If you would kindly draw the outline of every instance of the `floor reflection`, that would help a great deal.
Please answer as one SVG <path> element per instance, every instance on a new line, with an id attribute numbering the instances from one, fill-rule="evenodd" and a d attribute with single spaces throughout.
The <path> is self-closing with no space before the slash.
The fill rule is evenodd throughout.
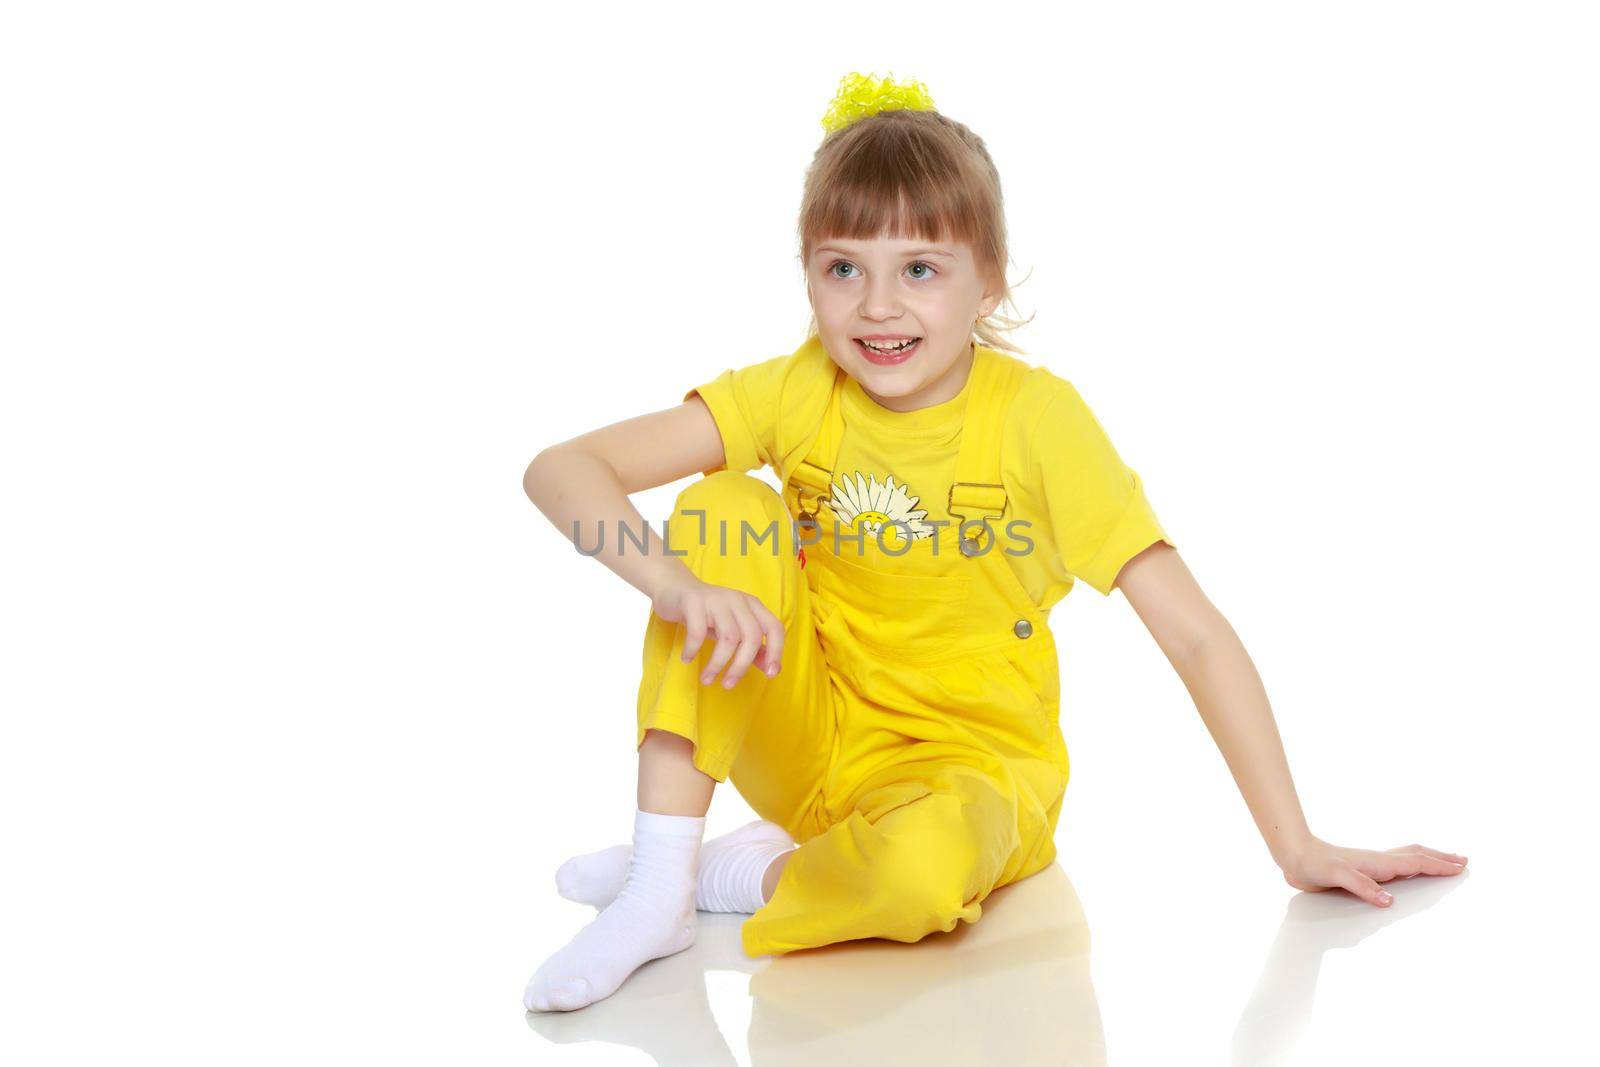
<path id="1" fill-rule="evenodd" d="M 599 1041 L 641 1049 L 662 1065 L 730 1065 L 739 1062 L 719 1030 L 706 993 L 704 976 L 708 971 L 735 970 L 749 974 L 752 1011 L 748 1038 L 749 1062 L 756 1067 L 793 1064 L 974 1063 L 1104 1065 L 1104 1031 L 1090 977 L 1088 931 L 1079 899 L 1059 862 L 1033 876 L 989 894 L 979 921 L 908 944 L 873 939 L 849 942 L 777 957 L 747 958 L 742 951 L 738 931 L 746 916 L 701 913 L 697 943 L 685 952 L 644 965 L 611 997 L 573 1013 L 528 1013 L 529 1026 L 552 1043 Z"/>
<path id="2" fill-rule="evenodd" d="M 529 1026 L 551 1043 L 603 1042 L 640 1049 L 664 1067 L 733 1065 L 741 1062 L 718 1027 L 707 995 L 704 975 L 715 970 L 750 974 L 749 1062 L 754 1066 L 971 1063 L 1105 1065 L 1105 1035 L 1090 975 L 1089 934 L 1080 902 L 1062 867 L 1057 862 L 1029 879 L 996 891 L 985 900 L 981 921 L 910 944 L 866 939 L 777 957 L 747 958 L 738 939 L 744 915 L 701 913 L 698 940 L 691 950 L 642 966 L 614 996 L 574 1013 L 528 1013 Z M 1429 908 L 1472 876 L 1470 870 L 1450 878 L 1415 877 L 1386 883 L 1396 900 L 1382 910 L 1343 892 L 1293 893 L 1250 1000 L 1235 1027 L 1230 1060 L 1241 1067 L 1271 1067 L 1295 1062 L 1296 1042 L 1310 1020 L 1322 959 L 1331 949 L 1352 948 L 1385 927 Z"/>
<path id="3" fill-rule="evenodd" d="M 1332 949 L 1352 948 L 1384 927 L 1428 909 L 1471 877 L 1470 869 L 1450 877 L 1413 876 L 1384 883 L 1395 899 L 1390 906 L 1381 909 L 1338 889 L 1317 893 L 1297 892 L 1289 899 L 1285 916 L 1266 959 L 1254 991 L 1235 1030 L 1230 1061 L 1238 1067 L 1271 1067 L 1293 1063 L 1296 1044 L 1312 1015 L 1314 996 L 1323 956 Z"/>

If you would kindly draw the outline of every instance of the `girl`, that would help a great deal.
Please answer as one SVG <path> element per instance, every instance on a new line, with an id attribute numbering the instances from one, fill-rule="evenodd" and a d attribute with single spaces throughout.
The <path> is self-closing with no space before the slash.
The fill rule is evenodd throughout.
<path id="1" fill-rule="evenodd" d="M 1000 181 L 982 139 L 934 109 L 923 87 L 851 74 L 842 82 L 805 181 L 798 231 L 813 326 L 796 351 L 724 374 L 686 393 L 682 406 L 614 424 L 544 450 L 527 468 L 525 491 L 551 522 L 651 599 L 637 709 L 638 804 L 631 843 L 571 859 L 556 874 L 562 895 L 604 908 L 525 987 L 528 1010 L 573 1010 L 610 995 L 643 962 L 683 950 L 695 940 L 695 909 L 753 913 L 741 926 L 744 951 L 755 957 L 870 936 L 907 942 L 978 919 L 988 893 L 1049 866 L 1070 763 L 1058 723 L 1058 660 L 1047 614 L 1078 580 L 1105 596 L 1120 587 L 1190 691 L 1287 883 L 1305 891 L 1341 887 L 1381 907 L 1388 879 L 1459 873 L 1466 858 L 1415 845 L 1378 852 L 1336 846 L 1312 836 L 1303 817 L 1261 682 L 1232 628 L 1201 591 L 1155 515 L 1142 486 L 1069 381 L 1020 360 L 1000 332 L 1021 324 L 994 314 L 1010 297 Z M 713 786 L 730 779 L 762 819 L 700 847 Z M 627 496 L 695 473 L 657 540 Z M 765 465 L 778 473 L 781 494 L 745 472 Z"/>

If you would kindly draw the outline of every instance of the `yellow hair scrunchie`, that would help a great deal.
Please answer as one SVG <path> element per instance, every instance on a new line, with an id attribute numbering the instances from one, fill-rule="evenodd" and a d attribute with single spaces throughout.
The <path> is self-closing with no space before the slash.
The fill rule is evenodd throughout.
<path id="1" fill-rule="evenodd" d="M 868 116 L 883 111 L 902 109 L 934 110 L 934 103 L 925 85 L 912 79 L 897 84 L 891 75 L 885 78 L 854 72 L 841 79 L 836 95 L 822 121 L 823 128 L 830 134 Z"/>

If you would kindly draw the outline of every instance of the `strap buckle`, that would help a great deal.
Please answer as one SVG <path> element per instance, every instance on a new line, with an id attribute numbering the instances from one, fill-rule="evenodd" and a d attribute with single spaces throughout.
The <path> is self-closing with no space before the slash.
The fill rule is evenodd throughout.
<path id="1" fill-rule="evenodd" d="M 948 499 L 948 513 L 958 519 L 959 548 L 963 555 L 970 557 L 976 555 L 982 543 L 982 536 L 970 536 L 961 532 L 961 528 L 976 515 L 978 519 L 999 518 L 1003 517 L 1009 506 L 1009 498 L 1002 483 L 958 482 L 951 483 Z M 993 489 L 999 491 L 1000 503 L 998 511 L 980 510 L 976 512 L 958 511 L 954 499 L 958 485 L 978 489 Z M 988 524 L 983 522 L 984 529 L 989 529 Z"/>
<path id="2" fill-rule="evenodd" d="M 806 489 L 801 486 L 796 488 L 796 498 L 799 508 L 798 520 L 803 524 L 815 524 L 819 508 L 824 500 L 828 499 L 831 494 L 815 492 L 812 494 L 813 500 L 811 510 L 806 509 Z"/>
<path id="3" fill-rule="evenodd" d="M 816 527 L 817 512 L 823 502 L 832 496 L 832 473 L 807 461 L 803 461 L 790 473 L 790 483 L 794 486 L 799 514 L 797 518 L 801 524 Z M 808 491 L 813 501 L 809 510 L 806 505 Z M 818 484 L 825 487 L 818 490 Z"/>

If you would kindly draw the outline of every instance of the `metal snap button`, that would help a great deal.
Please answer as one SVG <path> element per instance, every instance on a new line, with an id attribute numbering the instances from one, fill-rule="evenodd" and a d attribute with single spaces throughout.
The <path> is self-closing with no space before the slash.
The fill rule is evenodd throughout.
<path id="1" fill-rule="evenodd" d="M 962 537 L 959 544 L 960 550 L 964 556 L 971 557 L 977 555 L 980 547 L 980 543 L 976 538 L 968 537 Z"/>
<path id="2" fill-rule="evenodd" d="M 1031 623 L 1026 619 L 1020 619 L 1014 625 L 1013 630 L 1016 636 L 1021 639 L 1026 639 L 1032 634 L 1033 630 Z"/>

